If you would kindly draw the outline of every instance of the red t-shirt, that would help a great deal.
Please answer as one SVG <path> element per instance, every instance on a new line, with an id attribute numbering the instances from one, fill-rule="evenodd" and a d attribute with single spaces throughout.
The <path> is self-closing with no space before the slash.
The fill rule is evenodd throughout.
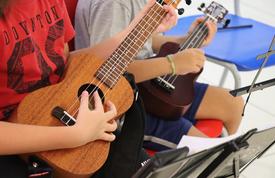
<path id="1" fill-rule="evenodd" d="M 16 3 L 12 4 L 5 9 L 4 13 L 4 17 L 0 18 L 0 120 L 8 117 L 13 109 L 17 106 L 27 93 L 42 87 L 58 82 L 64 70 L 66 62 L 64 55 L 64 44 L 74 37 L 74 31 L 69 18 L 64 1 L 62 0 L 16 0 Z"/>

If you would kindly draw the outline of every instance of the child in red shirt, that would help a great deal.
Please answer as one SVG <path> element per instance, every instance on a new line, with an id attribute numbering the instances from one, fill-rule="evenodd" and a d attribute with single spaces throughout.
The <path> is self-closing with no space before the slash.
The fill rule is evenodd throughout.
<path id="1" fill-rule="evenodd" d="M 109 101 L 106 102 L 107 111 L 105 111 L 99 95 L 95 92 L 93 96 L 95 109 L 91 110 L 88 108 L 89 98 L 87 91 L 82 93 L 80 106 L 76 124 L 70 127 L 50 126 L 40 126 L 19 124 L 6 122 L 13 111 L 28 93 L 40 88 L 57 83 L 60 79 L 64 71 L 68 57 L 72 57 L 79 53 L 95 53 L 99 59 L 106 59 L 114 51 L 134 26 L 152 5 L 155 1 L 151 0 L 130 26 L 120 33 L 100 44 L 93 47 L 69 53 L 67 42 L 75 35 L 67 13 L 65 5 L 63 0 L 0 0 L 0 146 L 0 155 L 7 155 L 36 152 L 48 150 L 77 147 L 98 139 L 108 141 L 113 141 L 116 137 L 111 133 L 117 129 L 116 122 L 112 121 L 116 114 L 116 107 Z M 162 24 L 157 29 L 164 32 L 166 27 L 170 27 L 176 23 L 176 15 L 171 7 L 166 6 L 165 8 L 168 14 Z"/>
<path id="2" fill-rule="evenodd" d="M 53 84 L 58 82 L 64 71 L 66 62 L 68 57 L 80 52 L 84 52 L 95 53 L 100 59 L 106 59 L 117 47 L 154 2 L 153 0 L 149 3 L 131 25 L 122 32 L 100 44 L 93 47 L 72 53 L 68 53 L 67 43 L 74 35 L 74 31 L 70 23 L 66 8 L 63 0 L 17 0 L 9 1 L 5 7 L 4 5 L 6 1 L 0 0 L 1 16 L 0 21 L 0 119 L 7 119 L 27 93 L 31 92 L 39 88 Z M 94 140 L 100 139 L 108 141 L 112 141 L 116 138 L 112 133 L 117 127 L 115 122 L 109 122 L 116 114 L 116 110 L 114 106 L 111 102 L 106 102 L 108 111 L 104 112 L 102 104 L 97 93 L 94 94 L 94 99 L 97 107 L 92 111 L 87 107 L 88 97 L 87 91 L 82 93 L 80 111 L 77 118 L 77 122 L 73 127 L 36 126 L 17 124 L 0 121 L 0 155 L 25 153 L 64 148 L 70 148 L 80 146 Z M 168 15 L 158 29 L 164 31 L 166 27 L 173 25 L 176 21 L 176 15 L 171 7 L 165 6 Z M 7 141 L 5 135 L 10 135 Z M 69 139 L 64 139 L 64 135 Z"/>

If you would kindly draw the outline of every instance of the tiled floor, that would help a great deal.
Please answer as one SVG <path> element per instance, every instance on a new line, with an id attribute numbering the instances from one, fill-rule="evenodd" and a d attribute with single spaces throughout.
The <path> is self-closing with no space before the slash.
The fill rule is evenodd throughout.
<path id="1" fill-rule="evenodd" d="M 260 91 L 254 92 L 251 97 L 250 101 L 246 109 L 245 115 L 241 124 L 240 131 L 242 131 L 267 125 L 275 124 L 275 106 L 274 102 L 275 94 L 275 86 Z M 275 5 L 275 0 L 263 0 L 259 1 L 255 0 L 240 0 L 241 8 L 241 15 L 247 17 L 255 19 L 263 22 L 270 25 L 275 26 L 275 15 L 274 11 Z M 275 178 L 275 146 L 273 146 L 263 157 L 257 160 L 251 165 L 241 174 L 241 178 Z M 222 68 L 214 64 L 207 62 L 204 68 L 205 69 L 203 73 L 198 80 L 202 81 L 206 81 L 212 84 L 217 85 L 219 81 L 217 73 L 218 72 L 222 73 Z M 264 68 L 258 80 L 258 82 L 271 79 L 275 77 L 275 67 Z M 242 72 L 241 75 L 242 82 L 242 86 L 246 86 L 251 83 L 257 71 L 252 72 Z M 229 9 L 232 13 L 233 7 L 233 0 L 216 0 Z M 194 14 L 198 13 L 194 8 L 203 1 L 197 0 L 192 5 L 185 15 Z M 226 80 L 225 85 L 226 88 L 232 88 L 233 84 L 234 84 L 233 77 L 229 75 Z M 211 2 L 207 0 L 203 2 Z M 243 98 L 246 99 L 247 95 Z"/>

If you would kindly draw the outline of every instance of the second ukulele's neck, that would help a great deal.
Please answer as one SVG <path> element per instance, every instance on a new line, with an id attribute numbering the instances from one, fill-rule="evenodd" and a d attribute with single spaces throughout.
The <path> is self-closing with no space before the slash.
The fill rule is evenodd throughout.
<path id="1" fill-rule="evenodd" d="M 206 25 L 206 23 L 210 18 L 207 16 L 204 21 L 197 26 L 192 33 L 188 36 L 186 40 L 180 47 L 180 51 L 185 49 L 192 48 L 199 48 L 201 47 L 203 42 L 207 36 L 208 34 L 208 29 Z"/>

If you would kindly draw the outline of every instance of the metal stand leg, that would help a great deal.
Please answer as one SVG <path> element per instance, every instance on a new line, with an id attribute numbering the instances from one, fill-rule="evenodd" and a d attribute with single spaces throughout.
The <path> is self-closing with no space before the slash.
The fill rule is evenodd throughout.
<path id="1" fill-rule="evenodd" d="M 240 88 L 241 84 L 241 78 L 239 74 L 238 70 L 235 64 L 230 63 L 222 61 L 221 61 L 211 58 L 208 57 L 207 60 L 211 62 L 224 67 L 225 68 L 222 75 L 219 85 L 220 86 L 222 87 L 223 86 L 229 70 L 232 74 L 234 79 L 235 84 L 234 85 L 234 89 L 239 88 Z"/>
<path id="2" fill-rule="evenodd" d="M 228 74 L 228 69 L 226 68 L 224 68 L 222 76 L 220 80 L 219 86 L 224 86 L 225 81 Z"/>

